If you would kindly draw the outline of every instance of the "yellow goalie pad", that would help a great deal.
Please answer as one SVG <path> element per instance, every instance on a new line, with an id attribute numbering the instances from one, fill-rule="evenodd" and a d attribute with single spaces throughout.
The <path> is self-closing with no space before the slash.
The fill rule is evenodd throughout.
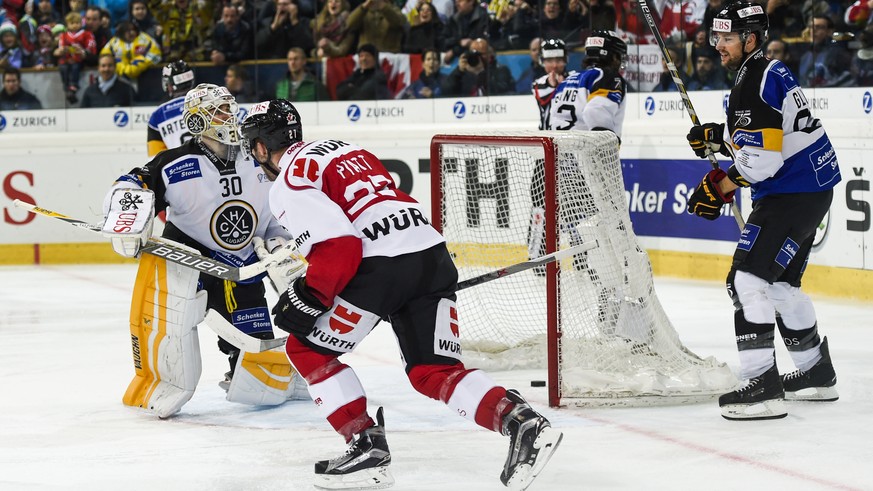
<path id="1" fill-rule="evenodd" d="M 305 381 L 292 367 L 283 348 L 276 349 L 258 353 L 244 352 L 239 358 L 227 392 L 227 401 L 253 405 L 278 405 L 293 399 L 310 399 Z"/>
<path id="2" fill-rule="evenodd" d="M 172 416 L 192 397 L 202 370 L 197 324 L 202 321 L 206 311 L 206 291 L 197 292 L 198 271 L 165 260 L 145 253 L 140 259 L 130 310 L 130 327 L 135 375 L 123 397 L 123 403 L 129 406 L 145 408 L 161 418 Z"/>

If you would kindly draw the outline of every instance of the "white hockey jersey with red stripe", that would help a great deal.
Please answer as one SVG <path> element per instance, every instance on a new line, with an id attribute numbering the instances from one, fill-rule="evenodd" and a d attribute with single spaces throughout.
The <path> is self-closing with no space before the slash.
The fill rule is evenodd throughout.
<path id="1" fill-rule="evenodd" d="M 443 242 L 444 238 L 433 228 L 418 202 L 404 192 L 397 189 L 391 176 L 377 157 L 359 146 L 337 140 L 320 140 L 307 143 L 301 142 L 289 148 L 279 161 L 280 174 L 270 191 L 270 206 L 277 219 L 290 233 L 303 256 L 308 256 L 313 245 L 338 237 L 352 236 L 361 238 L 364 258 L 376 256 L 392 257 L 427 249 Z"/>

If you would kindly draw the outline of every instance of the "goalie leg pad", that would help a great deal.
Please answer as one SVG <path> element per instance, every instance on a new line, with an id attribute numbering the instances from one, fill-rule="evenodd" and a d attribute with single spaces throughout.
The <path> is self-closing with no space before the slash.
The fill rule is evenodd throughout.
<path id="1" fill-rule="evenodd" d="M 310 400 L 305 380 L 292 368 L 283 347 L 272 350 L 259 353 L 244 352 L 238 359 L 234 373 L 229 385 L 226 397 L 228 401 L 246 404 L 270 406 L 279 405 L 288 400 Z"/>
<path id="2" fill-rule="evenodd" d="M 124 405 L 144 408 L 163 418 L 173 416 L 192 396 L 201 373 L 201 361 L 197 324 L 203 319 L 206 309 L 206 292 L 196 292 L 199 272 L 152 255 L 142 255 L 138 272 L 131 306 L 130 323 L 135 375 L 123 397 Z"/>

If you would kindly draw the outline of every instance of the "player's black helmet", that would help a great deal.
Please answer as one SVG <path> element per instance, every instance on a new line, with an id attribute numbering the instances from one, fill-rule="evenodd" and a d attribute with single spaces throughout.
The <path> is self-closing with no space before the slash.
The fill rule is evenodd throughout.
<path id="1" fill-rule="evenodd" d="M 163 67 L 162 72 L 162 89 L 171 97 L 176 97 L 184 94 L 193 88 L 195 80 L 193 71 L 186 62 L 182 60 L 178 60 L 170 63 Z"/>
<path id="2" fill-rule="evenodd" d="M 284 148 L 302 140 L 303 136 L 300 115 L 292 103 L 284 99 L 276 99 L 256 104 L 250 108 L 247 116 L 240 125 L 240 132 L 243 150 L 249 154 L 255 143 L 259 139 L 267 148 L 269 152 Z"/>
<path id="3" fill-rule="evenodd" d="M 540 53 L 540 63 L 546 59 L 557 58 L 563 58 L 566 62 L 567 56 L 566 46 L 564 41 L 560 39 L 547 39 L 542 42 Z"/>
<path id="4" fill-rule="evenodd" d="M 751 33 L 756 33 L 758 46 L 762 45 L 766 40 L 769 27 L 769 21 L 763 6 L 745 1 L 734 1 L 719 11 L 713 19 L 713 23 L 710 35 L 710 45 L 715 46 L 718 40 L 719 33 L 735 32 L 740 33 L 743 44 Z"/>
<path id="5" fill-rule="evenodd" d="M 627 55 L 627 44 L 620 38 L 616 32 L 609 30 L 596 30 L 587 38 L 585 43 L 586 63 L 600 66 L 612 63 L 614 59 L 618 58 L 623 63 Z"/>

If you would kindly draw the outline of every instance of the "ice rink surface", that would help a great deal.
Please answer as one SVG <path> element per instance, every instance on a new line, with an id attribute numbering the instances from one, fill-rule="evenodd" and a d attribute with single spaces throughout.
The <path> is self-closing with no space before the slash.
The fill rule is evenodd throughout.
<path id="1" fill-rule="evenodd" d="M 165 421 L 121 404 L 121 397 L 133 375 L 127 318 L 134 266 L 43 266 L 0 268 L 0 490 L 64 489 L 87 490 L 311 490 L 313 461 L 340 455 L 347 447 L 311 402 L 296 401 L 268 410 L 228 403 L 217 384 L 228 367 L 215 345 L 216 337 L 206 326 L 199 327 L 204 369 L 197 392 L 179 415 Z M 873 305 L 815 297 L 820 332 L 829 338 L 841 398 L 836 403 L 788 403 L 789 417 L 775 421 L 733 422 L 721 418 L 716 402 L 677 407 L 548 410 L 545 389 L 529 387 L 529 379 L 496 372 L 497 381 L 520 389 L 564 434 L 563 444 L 530 490 L 770 490 L 873 489 L 873 368 Z M 505 490 L 498 479 L 509 441 L 456 416 L 442 404 L 415 393 L 405 378 L 392 332 L 383 324 L 344 361 L 355 367 L 367 391 L 372 415 L 380 404 L 384 407 L 396 490 Z M 737 360 L 732 327 L 733 308 L 721 284 L 656 278 L 656 292 L 687 347 L 701 356 L 714 356 L 736 369 Z M 784 348 L 779 346 L 776 354 L 782 372 L 794 369 Z"/>

